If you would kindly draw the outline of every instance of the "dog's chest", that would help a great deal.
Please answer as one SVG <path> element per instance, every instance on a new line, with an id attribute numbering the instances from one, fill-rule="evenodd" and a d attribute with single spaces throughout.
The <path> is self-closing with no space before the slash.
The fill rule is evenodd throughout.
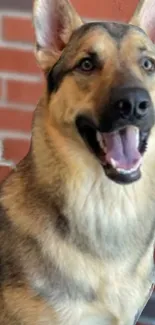
<path id="1" fill-rule="evenodd" d="M 128 256 L 129 252 L 134 251 L 134 258 L 136 258 L 136 251 L 138 256 L 143 254 L 152 241 L 155 233 L 155 220 L 154 216 L 155 206 L 155 201 L 153 198 L 153 194 L 148 187 L 140 184 L 136 187 L 132 186 L 124 188 L 114 184 L 106 186 L 102 182 L 89 188 L 89 184 L 85 184 L 85 186 L 76 193 L 76 197 L 72 196 L 72 206 L 70 211 L 72 212 L 71 223 L 72 233 L 75 242 L 77 242 L 83 250 L 91 249 L 101 257 L 115 258 L 116 260 L 120 256 L 123 258 Z"/>
<path id="2" fill-rule="evenodd" d="M 70 191 L 68 204 L 63 212 L 68 216 L 70 224 L 70 236 L 74 244 L 82 256 L 85 264 L 83 269 L 79 278 L 84 288 L 85 284 L 88 289 L 94 289 L 94 296 L 97 297 L 94 302 L 92 301 L 88 310 L 88 314 L 101 315 L 101 325 L 106 319 L 106 313 L 110 317 L 118 319 L 127 324 L 132 323 L 137 312 L 143 305 L 150 290 L 152 281 L 153 257 L 153 240 L 155 232 L 155 220 L 154 216 L 155 206 L 154 194 L 150 185 L 139 182 L 135 186 L 121 187 L 109 181 L 107 185 L 106 179 L 97 183 L 93 182 L 87 175 L 85 183 L 83 179 L 82 186 L 75 182 Z M 87 314 L 88 301 L 83 297 L 81 311 Z M 92 257 L 92 262 L 87 264 L 87 254 Z M 96 256 L 101 263 L 99 268 L 95 261 Z M 74 311 L 72 324 L 76 322 L 76 316 Z M 80 267 L 77 262 L 76 271 Z M 82 324 L 92 324 L 87 322 Z M 76 258 L 74 263 L 76 266 Z M 155 184 L 152 185 L 155 189 Z"/>

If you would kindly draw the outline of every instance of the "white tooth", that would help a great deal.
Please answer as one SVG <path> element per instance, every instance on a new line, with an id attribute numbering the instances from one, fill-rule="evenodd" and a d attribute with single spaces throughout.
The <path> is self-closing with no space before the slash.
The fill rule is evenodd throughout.
<path id="1" fill-rule="evenodd" d="M 135 170 L 141 166 L 142 162 L 142 158 L 140 158 L 136 165 L 134 165 L 136 166 L 132 168 Z"/>
<path id="2" fill-rule="evenodd" d="M 116 171 L 122 174 L 128 174 L 132 171 L 130 170 L 126 170 L 119 168 L 115 170 L 118 170 Z"/>
<path id="3" fill-rule="evenodd" d="M 105 148 L 103 142 L 102 137 L 100 132 L 97 132 L 97 136 L 96 134 L 97 140 L 101 148 L 105 151 Z"/>
<path id="4" fill-rule="evenodd" d="M 102 137 L 100 133 L 101 132 L 97 132 L 97 134 L 96 134 L 98 142 L 100 142 Z"/>
<path id="5" fill-rule="evenodd" d="M 111 165 L 115 168 L 117 167 L 117 163 L 112 157 L 110 160 Z"/>

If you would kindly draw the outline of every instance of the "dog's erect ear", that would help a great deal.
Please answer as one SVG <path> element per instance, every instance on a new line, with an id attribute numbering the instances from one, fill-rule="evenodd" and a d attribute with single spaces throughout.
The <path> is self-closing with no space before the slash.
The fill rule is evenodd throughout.
<path id="1" fill-rule="evenodd" d="M 138 6 L 132 19 L 130 23 L 134 25 L 137 25 L 143 29 L 148 35 L 153 42 L 155 42 L 155 0 L 140 0 Z"/>
<path id="2" fill-rule="evenodd" d="M 36 58 L 43 70 L 48 70 L 46 69 L 51 68 L 58 59 L 62 51 L 69 40 L 74 30 L 75 30 L 82 25 L 82 21 L 68 0 L 37 0 L 34 2 L 33 19 L 36 38 Z"/>

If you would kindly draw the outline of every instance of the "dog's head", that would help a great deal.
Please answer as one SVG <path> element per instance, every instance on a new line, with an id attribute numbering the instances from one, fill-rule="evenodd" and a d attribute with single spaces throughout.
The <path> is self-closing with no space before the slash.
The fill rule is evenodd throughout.
<path id="1" fill-rule="evenodd" d="M 138 14 L 139 18 L 139 26 L 112 22 L 83 23 L 71 5 L 67 0 L 37 0 L 34 7 L 34 21 L 36 36 L 36 56 L 38 61 L 45 73 L 47 81 L 47 103 L 49 118 L 65 139 L 69 136 L 78 146 L 82 146 L 86 152 L 101 164 L 106 175 L 114 181 L 125 184 L 130 183 L 140 178 L 140 169 L 150 133 L 154 123 L 155 89 L 155 47 L 152 41 L 153 20 L 155 20 L 155 9 L 154 0 L 146 0 Z"/>

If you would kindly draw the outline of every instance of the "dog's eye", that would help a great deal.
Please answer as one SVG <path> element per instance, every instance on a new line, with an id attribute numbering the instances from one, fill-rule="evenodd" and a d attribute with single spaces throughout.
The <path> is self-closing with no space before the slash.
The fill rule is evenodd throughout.
<path id="1" fill-rule="evenodd" d="M 155 70 L 155 63 L 153 59 L 149 58 L 146 58 L 146 57 L 142 59 L 141 64 L 144 70 L 148 72 L 154 72 Z"/>
<path id="2" fill-rule="evenodd" d="M 92 59 L 90 58 L 85 58 L 83 59 L 82 59 L 78 65 L 78 69 L 82 70 L 80 71 L 88 72 L 94 70 L 95 66 Z"/>

